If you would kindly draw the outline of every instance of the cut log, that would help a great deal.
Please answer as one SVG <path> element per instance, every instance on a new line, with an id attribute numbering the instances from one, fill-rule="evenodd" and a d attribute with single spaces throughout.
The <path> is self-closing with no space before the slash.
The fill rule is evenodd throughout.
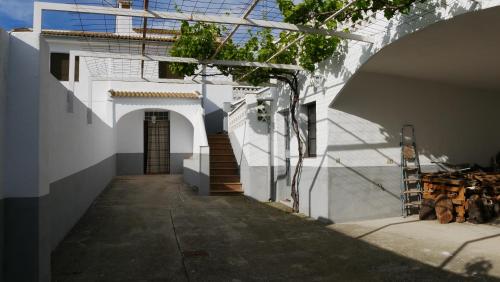
<path id="1" fill-rule="evenodd" d="M 483 201 L 479 195 L 475 194 L 470 197 L 467 201 L 468 201 L 468 211 L 469 215 L 468 218 L 468 222 L 476 224 L 484 223 L 486 220 L 484 212 L 485 212 Z"/>
<path id="2" fill-rule="evenodd" d="M 430 199 L 423 199 L 422 202 L 419 212 L 419 219 L 422 220 L 434 220 L 436 219 L 435 204 L 434 200 Z"/>
<path id="3" fill-rule="evenodd" d="M 453 219 L 453 209 L 454 211 L 453 202 L 445 195 L 443 194 L 436 197 L 435 206 L 435 210 L 438 221 L 442 224 L 448 223 L 452 221 Z"/>

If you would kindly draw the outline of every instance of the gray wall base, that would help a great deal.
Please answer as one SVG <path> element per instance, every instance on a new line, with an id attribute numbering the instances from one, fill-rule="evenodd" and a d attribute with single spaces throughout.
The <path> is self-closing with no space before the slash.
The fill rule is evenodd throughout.
<path id="1" fill-rule="evenodd" d="M 116 153 L 116 159 L 117 175 L 139 175 L 144 174 L 144 153 Z"/>
<path id="2" fill-rule="evenodd" d="M 400 168 L 396 167 L 345 167 L 341 168 L 329 168 L 329 218 L 335 222 L 339 222 L 399 216 L 401 214 L 400 189 Z"/>
<path id="3" fill-rule="evenodd" d="M 50 202 L 51 228 L 51 246 L 53 250 L 58 244 L 71 229 L 86 211 L 97 196 L 109 185 L 116 173 L 116 157 L 112 156 L 97 164 L 74 174 L 50 184 Z"/>
<path id="4" fill-rule="evenodd" d="M 269 167 L 265 166 L 249 166 L 244 155 L 240 163 L 240 180 L 243 186 L 244 194 L 255 199 L 259 201 L 268 201 L 271 195 L 270 188 Z"/>
<path id="5" fill-rule="evenodd" d="M 183 163 L 184 159 L 192 158 L 193 154 L 191 153 L 171 153 L 170 156 L 170 174 L 182 174 L 183 172 Z"/>
<path id="6" fill-rule="evenodd" d="M 117 175 L 140 175 L 144 174 L 144 153 L 118 153 L 116 156 Z M 193 153 L 170 153 L 170 174 L 183 174 L 183 160 L 192 157 Z"/>
<path id="7" fill-rule="evenodd" d="M 10 198 L 2 200 L 4 207 L 4 241 L 3 258 L 4 273 L 3 281 L 50 281 L 50 256 L 51 252 L 50 241 L 50 214 L 49 209 L 50 201 L 49 196 L 44 196 L 33 198 Z"/>

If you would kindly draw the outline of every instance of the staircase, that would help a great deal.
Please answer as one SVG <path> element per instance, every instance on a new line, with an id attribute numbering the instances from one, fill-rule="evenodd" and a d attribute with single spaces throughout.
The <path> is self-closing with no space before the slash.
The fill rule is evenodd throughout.
<path id="1" fill-rule="evenodd" d="M 208 135 L 208 141 L 210 148 L 210 195 L 234 195 L 243 193 L 242 186 L 240 182 L 239 169 L 227 134 L 216 134 L 212 135 Z"/>

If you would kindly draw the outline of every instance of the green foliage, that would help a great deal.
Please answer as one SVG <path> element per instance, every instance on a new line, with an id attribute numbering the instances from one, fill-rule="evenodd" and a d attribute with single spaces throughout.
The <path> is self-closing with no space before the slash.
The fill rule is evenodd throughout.
<path id="1" fill-rule="evenodd" d="M 317 25 L 325 20 L 333 13 L 341 8 L 344 4 L 344 2 L 336 0 L 305 0 L 299 4 L 295 5 L 292 0 L 277 0 L 278 5 L 284 16 L 285 23 L 286 22 L 297 24 L 307 24 L 311 22 L 315 23 Z"/>
<path id="2" fill-rule="evenodd" d="M 346 2 L 342 0 L 305 0 L 295 5 L 293 0 L 277 0 L 278 5 L 284 16 L 284 22 L 318 27 L 325 24 L 327 28 L 334 29 L 340 24 L 359 21 L 365 17 L 368 11 L 383 11 L 386 18 L 391 18 L 397 13 L 408 13 L 411 5 L 418 0 L 359 0 L 334 19 L 325 22 L 331 15 L 343 7 Z M 216 59 L 225 60 L 265 62 L 285 46 L 296 40 L 299 34 L 284 32 L 280 33 L 279 40 L 273 37 L 271 30 L 264 29 L 249 34 L 249 40 L 243 45 L 237 45 L 229 39 L 217 55 Z M 313 72 L 318 64 L 336 53 L 341 42 L 340 38 L 312 34 L 308 34 L 301 40 L 287 48 L 284 52 L 272 59 L 269 63 L 290 64 L 300 64 L 304 69 Z M 198 23 L 191 24 L 183 22 L 181 28 L 181 33 L 171 51 L 171 56 L 195 58 L 202 60 L 211 58 L 222 40 L 221 35 L 221 30 L 216 24 Z M 221 66 L 216 66 L 224 75 L 232 75 L 236 80 L 246 74 L 245 80 L 256 85 L 266 82 L 271 78 L 281 77 L 289 75 L 290 71 L 265 68 L 260 68 L 248 75 L 253 68 L 249 67 Z M 197 66 L 193 64 L 174 63 L 170 65 L 173 72 L 189 76 L 195 74 Z"/>
<path id="3" fill-rule="evenodd" d="M 194 58 L 201 60 L 208 59 L 215 51 L 217 47 L 217 40 L 220 36 L 220 31 L 215 25 L 198 22 L 192 25 L 185 21 L 181 26 L 181 33 L 174 45 L 171 51 L 171 56 Z M 197 69 L 197 64 L 187 64 L 177 63 L 170 65 L 171 70 L 175 73 L 189 76 L 194 74 Z"/>
<path id="4" fill-rule="evenodd" d="M 337 0 L 307 0 L 295 5 L 292 0 L 277 0 L 278 4 L 286 22 L 297 24 L 317 24 L 323 22 L 328 17 L 344 6 L 345 2 Z M 389 19 L 393 17 L 397 12 L 404 13 L 408 13 L 410 6 L 417 0 L 357 0 L 355 4 L 350 7 L 347 11 L 338 17 L 336 21 L 343 21 L 349 19 L 355 22 L 363 18 L 364 14 L 369 11 L 375 12 L 379 11 L 383 11 L 386 18 Z"/>
<path id="5" fill-rule="evenodd" d="M 316 63 L 323 61 L 333 55 L 337 49 L 337 48 L 340 43 L 340 39 L 336 37 L 327 37 L 320 35 L 307 35 L 303 40 L 299 57 L 300 65 L 306 69 L 312 72 L 315 70 Z"/>

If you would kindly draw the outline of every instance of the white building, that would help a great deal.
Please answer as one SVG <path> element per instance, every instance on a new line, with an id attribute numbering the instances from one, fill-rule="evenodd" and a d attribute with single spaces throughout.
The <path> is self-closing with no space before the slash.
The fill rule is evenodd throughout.
<path id="1" fill-rule="evenodd" d="M 166 62 L 145 61 L 141 78 L 141 61 L 74 55 L 74 52 L 102 51 L 112 46 L 115 54 L 129 54 L 135 50 L 141 54 L 142 34 L 133 30 L 131 18 L 118 16 L 115 21 L 120 28 L 113 33 L 96 33 L 54 30 L 43 30 L 39 33 L 28 30 L 7 32 L 0 29 L 0 165 L 0 196 L 2 257 L 5 262 L 4 276 L 7 282 L 16 277 L 17 281 L 48 281 L 50 274 L 50 253 L 64 237 L 84 213 L 93 201 L 117 175 L 168 173 L 183 174 L 187 183 L 197 187 L 201 196 L 209 193 L 208 135 L 223 131 L 223 103 L 232 101 L 232 86 L 229 79 L 211 78 L 195 83 L 189 78 L 179 78 L 170 73 Z M 171 34 L 154 34 L 158 29 L 147 35 L 148 49 L 145 54 L 166 54 L 174 39 Z"/>
<path id="2" fill-rule="evenodd" d="M 287 112 L 289 103 L 287 87 L 252 89 L 241 100 L 233 101 L 233 86 L 227 77 L 223 82 L 175 78 L 156 60 L 99 57 L 98 52 L 140 54 L 143 40 L 141 32 L 128 17 L 118 16 L 119 28 L 111 34 L 94 34 L 53 30 L 38 30 L 8 33 L 0 29 L 0 201 L 2 263 L 4 278 L 16 277 L 24 281 L 48 281 L 50 277 L 50 253 L 116 175 L 152 173 L 182 173 L 187 183 L 197 187 L 201 195 L 209 194 L 210 178 L 209 145 L 207 135 L 224 131 L 224 103 L 233 102 L 232 110 L 228 110 L 227 125 L 245 194 L 260 201 L 290 201 L 290 180 L 297 157 L 297 142 L 290 129 Z M 434 161 L 487 163 L 500 149 L 500 129 L 496 110 L 500 101 L 499 49 L 500 4 L 497 0 L 485 1 L 457 0 L 447 4 L 421 4 L 408 16 L 400 16 L 388 21 L 378 13 L 352 31 L 373 38 L 374 44 L 346 41 L 339 55 L 321 64 L 315 74 L 303 76 L 301 82 L 301 128 L 308 148 L 299 185 L 301 211 L 311 217 L 337 222 L 400 215 L 400 131 L 403 124 L 415 125 L 421 161 L 425 169 L 435 169 Z M 173 33 L 164 32 L 160 34 L 147 34 L 148 46 L 157 46 L 145 52 L 164 54 L 173 40 Z M 270 122 L 259 121 L 257 107 L 267 105 L 270 113 Z M 150 140 L 161 140 L 155 152 Z M 40 14 L 35 13 L 35 24 L 40 22 Z M 167 153 L 168 158 L 152 158 Z M 160 138 L 155 132 L 163 132 Z"/>
<path id="3" fill-rule="evenodd" d="M 300 94 L 300 125 L 306 149 L 299 187 L 301 213 L 331 222 L 341 222 L 401 215 L 400 185 L 401 181 L 401 155 L 400 138 L 402 126 L 409 123 L 414 126 L 423 171 L 431 171 L 437 168 L 436 161 L 455 164 L 472 163 L 488 166 L 491 160 L 500 150 L 500 128 L 496 109 L 499 104 L 500 78 L 498 70 L 500 39 L 495 35 L 500 23 L 499 1 L 456 1 L 443 3 L 435 1 L 418 4 L 408 16 L 397 16 L 388 22 L 380 12 L 351 30 L 355 33 L 373 38 L 374 44 L 346 41 L 339 55 L 319 65 L 315 74 L 303 75 Z M 245 194 L 261 201 L 271 200 L 291 204 L 290 182 L 297 160 L 297 139 L 290 127 L 288 90 L 286 86 L 263 93 L 247 95 L 245 100 L 234 104 L 233 111 L 229 113 L 229 132 L 234 150 L 241 167 L 241 180 Z M 271 113 L 270 124 L 258 120 L 257 106 L 271 97 L 273 102 L 265 102 Z"/>

